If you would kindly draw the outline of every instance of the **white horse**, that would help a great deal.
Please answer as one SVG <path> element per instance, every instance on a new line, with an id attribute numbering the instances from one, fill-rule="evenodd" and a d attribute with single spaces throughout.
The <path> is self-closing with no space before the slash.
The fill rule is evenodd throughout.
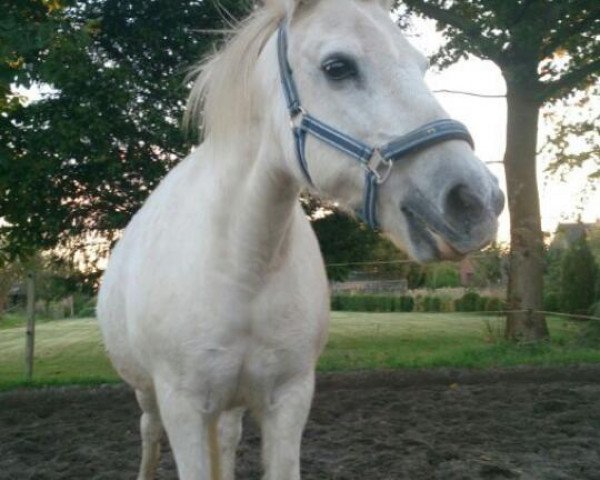
<path id="1" fill-rule="evenodd" d="M 244 22 L 222 51 L 202 65 L 188 104 L 192 119 L 203 113 L 204 143 L 168 174 L 130 223 L 112 255 L 98 299 L 98 316 L 107 350 L 117 371 L 135 390 L 141 409 L 142 460 L 138 479 L 153 479 L 159 456 L 159 440 L 164 426 L 173 451 L 181 480 L 233 479 L 235 454 L 244 410 L 249 409 L 261 424 L 265 480 L 300 479 L 299 455 L 301 438 L 313 395 L 316 361 L 326 342 L 329 313 L 328 285 L 317 241 L 297 198 L 306 187 L 353 210 L 361 210 L 371 224 L 375 223 L 412 257 L 421 261 L 459 257 L 488 243 L 494 238 L 503 198 L 496 181 L 470 148 L 468 133 L 451 122 L 450 133 L 439 139 L 429 137 L 448 117 L 422 81 L 428 61 L 409 45 L 389 16 L 387 2 L 378 0 L 271 0 Z M 426 139 L 415 148 L 395 156 L 415 132 Z M 325 125 L 333 133 L 328 137 L 317 129 Z"/>

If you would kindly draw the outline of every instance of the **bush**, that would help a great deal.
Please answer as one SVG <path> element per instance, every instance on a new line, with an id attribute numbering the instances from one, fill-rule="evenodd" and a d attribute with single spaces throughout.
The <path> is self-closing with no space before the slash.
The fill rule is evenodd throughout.
<path id="1" fill-rule="evenodd" d="M 448 287 L 458 287 L 460 284 L 460 279 L 457 267 L 455 264 L 449 263 L 442 263 L 429 266 L 426 273 L 425 282 L 425 287 L 432 289 Z"/>
<path id="2" fill-rule="evenodd" d="M 414 298 L 410 296 L 403 296 L 399 297 L 394 297 L 394 311 L 401 312 L 411 312 L 414 310 L 415 304 Z"/>
<path id="3" fill-rule="evenodd" d="M 484 310 L 490 312 L 495 312 L 504 311 L 506 308 L 505 302 L 501 299 L 497 297 L 484 297 L 486 301 Z"/>
<path id="4" fill-rule="evenodd" d="M 414 305 L 414 299 L 409 296 L 403 296 L 399 297 L 387 295 L 374 295 L 362 294 L 346 295 L 342 294 L 340 295 L 333 295 L 331 299 L 331 309 L 337 311 L 352 311 L 375 312 L 391 312 L 395 311 L 402 312 L 408 312 L 413 311 Z"/>
<path id="5" fill-rule="evenodd" d="M 544 310 L 551 312 L 560 312 L 560 297 L 558 293 L 549 293 L 544 296 L 543 301 L 543 306 Z"/>
<path id="6" fill-rule="evenodd" d="M 330 300 L 330 307 L 332 311 L 340 311 L 341 309 L 341 300 L 339 295 L 331 295 Z"/>
<path id="7" fill-rule="evenodd" d="M 454 312 L 455 310 L 454 300 L 453 298 L 448 296 L 443 296 L 445 297 L 441 297 L 441 311 L 444 312 Z"/>
<path id="8" fill-rule="evenodd" d="M 463 312 L 471 312 L 480 311 L 481 303 L 481 296 L 477 293 L 472 291 L 468 291 L 460 298 L 455 301 L 455 310 Z"/>
<path id="9" fill-rule="evenodd" d="M 583 237 L 571 245 L 563 257 L 561 267 L 560 302 L 561 310 L 571 313 L 586 313 L 594 302 L 596 281 L 598 270 L 595 260 L 585 237 Z"/>
<path id="10" fill-rule="evenodd" d="M 461 298 L 454 300 L 450 297 L 431 295 L 413 297 L 408 295 L 402 296 L 356 294 L 334 295 L 331 299 L 331 308 L 335 311 L 389 312 L 448 312 L 459 311 L 466 312 L 489 311 L 495 312 L 505 310 L 506 306 L 502 299 L 495 297 L 487 297 L 471 291 L 464 294 Z"/>
<path id="11" fill-rule="evenodd" d="M 440 312 L 441 310 L 441 300 L 439 297 L 435 296 L 425 296 L 423 299 L 424 311 L 429 312 Z"/>

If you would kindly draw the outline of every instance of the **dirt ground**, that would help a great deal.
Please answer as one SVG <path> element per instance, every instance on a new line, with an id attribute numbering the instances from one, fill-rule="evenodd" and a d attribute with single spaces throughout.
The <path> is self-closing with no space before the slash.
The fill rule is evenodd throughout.
<path id="1" fill-rule="evenodd" d="M 600 365 L 555 369 L 525 368 L 479 372 L 452 370 L 334 374 L 320 376 L 312 411 L 303 442 L 302 459 L 303 479 L 374 479 L 578 479 L 600 479 Z M 0 479 L 135 479 L 139 455 L 138 410 L 133 394 L 126 386 L 119 385 L 94 388 L 65 388 L 7 392 L 0 395 Z M 238 479 L 260 479 L 259 447 L 260 442 L 256 425 L 248 419 L 238 458 Z M 165 441 L 158 479 L 176 479 L 175 465 Z"/>

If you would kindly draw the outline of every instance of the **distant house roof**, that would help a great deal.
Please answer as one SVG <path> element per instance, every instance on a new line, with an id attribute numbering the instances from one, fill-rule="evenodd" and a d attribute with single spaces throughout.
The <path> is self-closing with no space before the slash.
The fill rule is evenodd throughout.
<path id="1" fill-rule="evenodd" d="M 600 218 L 594 223 L 585 223 L 581 222 L 573 223 L 559 223 L 557 227 L 555 235 L 551 245 L 554 247 L 563 248 L 567 248 L 585 235 L 589 234 L 590 231 L 594 229 L 600 229 Z"/>

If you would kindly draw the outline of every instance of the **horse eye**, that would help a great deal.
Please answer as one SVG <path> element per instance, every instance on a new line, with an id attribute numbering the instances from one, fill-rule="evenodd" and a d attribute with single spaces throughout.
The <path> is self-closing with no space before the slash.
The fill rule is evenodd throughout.
<path id="1" fill-rule="evenodd" d="M 322 64 L 322 69 L 329 79 L 337 81 L 358 75 L 358 69 L 356 63 L 351 59 L 335 56 L 337 57 L 331 57 L 325 60 Z"/>

